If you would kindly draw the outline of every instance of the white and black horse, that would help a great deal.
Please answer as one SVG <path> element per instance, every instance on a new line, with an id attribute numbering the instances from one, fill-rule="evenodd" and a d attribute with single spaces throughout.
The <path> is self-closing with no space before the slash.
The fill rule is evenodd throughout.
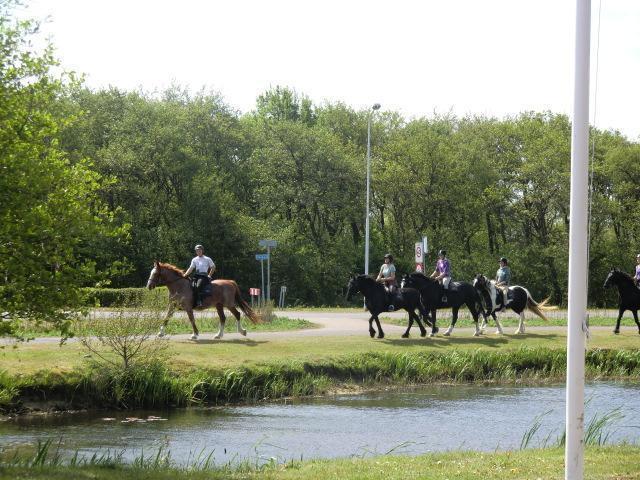
<path id="1" fill-rule="evenodd" d="M 487 323 L 487 316 L 491 315 L 497 326 L 496 334 L 503 334 L 502 326 L 497 318 L 496 313 L 506 310 L 508 308 L 512 310 L 520 316 L 519 326 L 515 332 L 517 334 L 521 334 L 525 333 L 525 318 L 524 311 L 528 309 L 544 320 L 548 321 L 543 311 L 556 309 L 556 307 L 546 305 L 547 299 L 539 303 L 534 300 L 528 290 L 521 286 L 516 286 L 508 287 L 507 297 L 505 300 L 503 289 L 496 286 L 495 280 L 488 280 L 483 274 L 478 274 L 473 281 L 473 285 L 480 295 L 484 311 L 483 315 L 484 319 L 481 328 L 483 331 L 486 327 Z"/>
<path id="2" fill-rule="evenodd" d="M 352 276 L 349 281 L 346 298 L 350 300 L 355 293 L 362 293 L 365 299 L 365 304 L 371 315 L 369 319 L 369 333 L 372 338 L 375 336 L 376 332 L 371 323 L 375 320 L 378 330 L 378 338 L 384 338 L 384 334 L 378 316 L 380 313 L 389 311 L 389 305 L 393 303 L 394 311 L 405 309 L 409 314 L 409 321 L 407 329 L 401 337 L 407 338 L 411 327 L 415 319 L 419 327 L 422 337 L 426 336 L 427 332 L 419 317 L 415 312 L 417 308 L 421 315 L 425 316 L 425 312 L 420 301 L 420 295 L 417 290 L 409 288 L 396 289 L 394 293 L 387 292 L 384 286 L 368 276 L 362 275 Z"/>
<path id="3" fill-rule="evenodd" d="M 604 288 L 608 288 L 614 285 L 618 288 L 619 294 L 619 313 L 614 331 L 615 335 L 620 333 L 620 324 L 624 311 L 629 310 L 632 312 L 635 322 L 638 326 L 640 334 L 640 323 L 637 312 L 640 308 L 640 290 L 635 285 L 632 277 L 616 268 L 614 268 L 608 275 L 604 283 Z"/>
<path id="4" fill-rule="evenodd" d="M 435 335 L 438 331 L 436 324 L 436 313 L 437 309 L 448 308 L 452 308 L 452 322 L 443 335 L 449 336 L 452 332 L 458 318 L 458 311 L 463 305 L 467 306 L 475 322 L 475 331 L 474 335 L 477 336 L 481 333 L 478 326 L 478 316 L 481 309 L 480 299 L 478 294 L 471 284 L 464 282 L 451 282 L 447 291 L 446 289 L 446 301 L 443 302 L 443 295 L 445 292 L 442 286 L 439 282 L 418 272 L 403 276 L 401 287 L 416 288 L 420 293 L 420 297 L 425 310 L 430 313 L 430 317 L 432 329 L 430 336 Z"/>

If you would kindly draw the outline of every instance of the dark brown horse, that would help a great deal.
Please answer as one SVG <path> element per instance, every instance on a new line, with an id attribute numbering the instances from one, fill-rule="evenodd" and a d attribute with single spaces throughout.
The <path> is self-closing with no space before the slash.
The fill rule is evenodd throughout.
<path id="1" fill-rule="evenodd" d="M 199 334 L 195 321 L 193 311 L 193 293 L 189 279 L 184 277 L 184 272 L 173 265 L 155 261 L 146 286 L 151 289 L 161 285 L 167 286 L 169 293 L 169 304 L 166 316 L 158 336 L 164 336 L 164 331 L 169 319 L 177 307 L 186 311 L 193 330 L 191 339 L 196 340 Z M 212 294 L 204 298 L 202 305 L 198 310 L 215 307 L 220 319 L 220 326 L 219 331 L 214 338 L 218 339 L 223 337 L 226 318 L 224 312 L 225 307 L 236 317 L 238 332 L 246 336 L 246 330 L 241 327 L 240 320 L 241 316 L 236 307 L 240 308 L 247 317 L 255 324 L 260 322 L 260 318 L 241 297 L 240 290 L 235 281 L 220 279 L 212 281 Z"/>

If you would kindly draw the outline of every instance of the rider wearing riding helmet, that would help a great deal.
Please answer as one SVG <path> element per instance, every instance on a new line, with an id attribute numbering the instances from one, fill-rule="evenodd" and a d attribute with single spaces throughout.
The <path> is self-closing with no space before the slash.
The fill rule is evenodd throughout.
<path id="1" fill-rule="evenodd" d="M 634 281 L 637 287 L 640 288 L 640 254 L 637 254 L 636 259 L 637 264 L 636 264 Z"/>
<path id="2" fill-rule="evenodd" d="M 396 284 L 396 270 L 395 266 L 393 262 L 393 256 L 388 253 L 384 255 L 384 262 L 380 269 L 379 273 L 376 279 L 376 282 L 382 283 L 390 294 L 393 294 Z M 395 306 L 391 303 L 388 310 L 393 311 Z"/>
<path id="3" fill-rule="evenodd" d="M 496 273 L 496 286 L 510 286 L 511 278 L 511 271 L 508 265 L 508 261 L 506 257 L 501 257 L 499 260 L 499 264 L 500 266 Z"/>
<path id="4" fill-rule="evenodd" d="M 438 253 L 438 259 L 436 263 L 436 267 L 434 271 L 431 275 L 431 278 L 434 278 L 442 284 L 445 291 L 448 290 L 449 285 L 451 280 L 451 268 L 449 259 L 446 256 L 446 250 L 442 249 Z M 446 303 L 447 301 L 446 291 L 442 298 L 442 302 Z"/>
<path id="5" fill-rule="evenodd" d="M 499 264 L 500 266 L 496 273 L 495 285 L 502 293 L 503 298 L 502 301 L 502 307 L 499 309 L 503 311 L 506 306 L 507 302 L 508 290 L 510 285 L 511 279 L 511 271 L 508 265 L 508 261 L 506 257 L 501 257 L 499 260 Z"/>
<path id="6" fill-rule="evenodd" d="M 211 281 L 211 277 L 215 271 L 216 267 L 215 264 L 210 257 L 204 255 L 204 247 L 198 243 L 195 247 L 196 256 L 192 259 L 191 263 L 184 275 L 185 279 L 193 272 L 195 271 L 195 286 L 197 299 L 196 300 L 196 306 L 202 306 L 201 288 L 205 283 Z"/>

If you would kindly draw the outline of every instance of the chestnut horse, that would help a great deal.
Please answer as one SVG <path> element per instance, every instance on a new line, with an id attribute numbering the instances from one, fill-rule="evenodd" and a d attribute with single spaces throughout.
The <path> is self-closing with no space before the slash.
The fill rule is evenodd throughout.
<path id="1" fill-rule="evenodd" d="M 169 319 L 177 307 L 182 308 L 187 314 L 193 330 L 191 340 L 197 340 L 199 332 L 195 322 L 193 311 L 193 293 L 189 279 L 184 277 L 184 272 L 171 264 L 155 261 L 148 280 L 147 286 L 150 290 L 160 285 L 166 285 L 169 291 L 169 306 L 163 324 L 160 329 L 159 336 L 164 336 L 164 331 Z M 246 337 L 246 330 L 241 327 L 240 320 L 241 316 L 236 307 L 240 308 L 247 317 L 255 324 L 260 322 L 259 317 L 241 297 L 240 291 L 236 282 L 232 280 L 217 279 L 212 282 L 212 294 L 203 298 L 202 306 L 198 310 L 215 306 L 219 316 L 220 322 L 219 332 L 213 337 L 218 339 L 223 337 L 226 318 L 224 312 L 225 307 L 236 317 L 238 332 Z"/>

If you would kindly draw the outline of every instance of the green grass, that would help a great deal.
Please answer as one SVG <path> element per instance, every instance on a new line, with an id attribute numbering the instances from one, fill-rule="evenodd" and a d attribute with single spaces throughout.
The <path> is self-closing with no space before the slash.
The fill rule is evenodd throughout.
<path id="1" fill-rule="evenodd" d="M 504 480 L 537 479 L 564 479 L 564 449 L 525 450 L 509 452 L 449 452 L 416 456 L 383 456 L 363 459 L 357 458 L 292 462 L 255 467 L 248 463 L 236 467 L 222 466 L 207 468 L 182 468 L 168 467 L 152 458 L 146 463 L 130 466 L 117 462 L 94 462 L 94 464 L 69 466 L 40 460 L 35 466 L 5 464 L 0 466 L 0 478 L 15 479 L 102 479 L 106 480 L 149 479 L 237 479 L 310 480 L 341 479 L 392 480 L 423 479 L 443 480 L 448 479 L 475 480 L 479 478 Z M 584 478 L 588 480 L 640 480 L 640 447 L 628 445 L 602 447 L 590 447 L 585 450 Z"/>
<path id="2" fill-rule="evenodd" d="M 284 331 L 314 328 L 318 328 L 317 324 L 311 322 L 303 319 L 293 319 L 285 317 L 275 317 L 270 321 L 257 324 L 253 324 L 244 317 L 241 321 L 243 327 L 252 331 Z M 24 322 L 23 328 L 15 332 L 20 336 L 28 338 L 43 337 L 58 337 L 61 332 L 48 328 L 43 324 Z M 187 317 L 172 317 L 168 324 L 166 330 L 167 334 L 174 334 L 191 333 L 192 329 Z M 196 323 L 200 332 L 217 332 L 219 328 L 219 320 L 217 316 L 197 316 Z M 236 320 L 231 314 L 226 318 L 225 327 L 225 332 L 232 333 L 237 331 Z M 128 311 L 124 309 L 117 309 L 116 312 Z M 161 325 L 161 317 L 159 314 L 158 325 Z M 135 308 L 129 311 L 135 312 Z M 104 321 L 110 320 L 105 317 Z M 89 334 L 93 332 L 88 331 Z"/>

